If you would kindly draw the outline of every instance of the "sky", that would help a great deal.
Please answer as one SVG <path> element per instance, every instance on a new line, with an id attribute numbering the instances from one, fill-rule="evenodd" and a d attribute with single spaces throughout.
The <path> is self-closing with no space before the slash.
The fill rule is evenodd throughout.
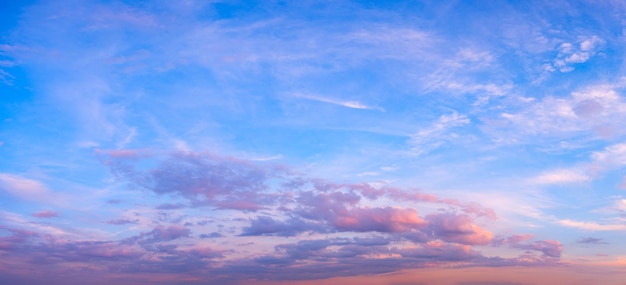
<path id="1" fill-rule="evenodd" d="M 28 1 L 0 1 L 0 284 L 245 284 L 522 285 L 543 284 L 626 285 L 626 1 L 199 1 Z"/>

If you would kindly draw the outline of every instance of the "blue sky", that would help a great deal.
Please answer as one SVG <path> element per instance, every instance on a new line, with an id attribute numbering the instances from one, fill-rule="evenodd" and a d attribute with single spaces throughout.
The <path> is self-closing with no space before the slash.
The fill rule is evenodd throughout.
<path id="1" fill-rule="evenodd" d="M 49 284 L 52 276 L 62 284 L 93 282 L 124 284 L 253 284 L 310 283 L 407 284 L 533 284 L 545 276 L 550 284 L 572 284 L 572 279 L 618 285 L 625 278 L 626 184 L 626 78 L 625 73 L 626 5 L 620 1 L 494 1 L 490 3 L 464 1 L 306 1 L 16 1 L 0 4 L 0 262 L 1 282 L 16 284 Z M 522 269 L 538 280 L 517 275 Z"/>

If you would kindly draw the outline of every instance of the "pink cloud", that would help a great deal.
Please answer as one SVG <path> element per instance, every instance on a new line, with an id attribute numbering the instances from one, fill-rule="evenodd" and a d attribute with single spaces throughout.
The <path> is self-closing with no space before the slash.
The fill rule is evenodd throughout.
<path id="1" fill-rule="evenodd" d="M 334 219 L 333 223 L 338 229 L 362 232 L 363 231 L 392 232 L 404 232 L 426 225 L 425 221 L 419 216 L 416 210 L 412 209 L 401 209 L 387 207 L 383 208 L 356 208 L 339 215 Z"/>
<path id="2" fill-rule="evenodd" d="M 534 238 L 534 235 L 528 234 L 516 234 L 518 235 L 513 235 L 506 238 L 506 243 L 513 244 L 517 244 L 523 241 L 525 241 Z"/>
<path id="3" fill-rule="evenodd" d="M 38 181 L 31 179 L 26 178 L 16 175 L 5 173 L 0 173 L 0 190 L 5 191 L 13 195 L 21 198 L 27 200 L 35 200 L 33 201 L 45 200 L 48 202 L 54 199 L 52 193 L 45 185 Z"/>
<path id="4" fill-rule="evenodd" d="M 393 188 L 388 188 L 386 191 L 389 197 L 399 201 L 408 201 L 425 202 L 445 204 L 447 205 L 459 207 L 463 212 L 480 217 L 484 217 L 495 220 L 497 217 L 494 211 L 479 204 L 470 202 L 466 202 L 464 203 L 454 199 L 443 199 L 436 196 L 436 195 L 417 192 L 411 192 L 404 190 Z"/>
<path id="5" fill-rule="evenodd" d="M 552 264 L 559 261 L 562 246 L 556 241 L 531 241 L 532 236 L 520 234 L 495 238 L 492 232 L 476 224 L 477 219 L 488 223 L 497 219 L 494 211 L 477 203 L 443 198 L 417 190 L 388 187 L 375 187 L 366 183 L 338 183 L 322 179 L 309 178 L 286 167 L 203 154 L 187 152 L 174 154 L 166 158 L 150 157 L 148 165 L 157 165 L 149 170 L 136 167 L 140 161 L 130 156 L 110 156 L 106 164 L 118 178 L 157 194 L 172 195 L 187 199 L 187 203 L 161 205 L 157 209 L 179 209 L 208 206 L 217 211 L 228 209 L 246 218 L 224 218 L 234 223 L 228 229 L 236 238 L 249 239 L 254 236 L 260 242 L 273 243 L 284 238 L 285 243 L 276 246 L 274 251 L 245 256 L 244 249 L 235 253 L 227 251 L 216 253 L 210 248 L 202 252 L 178 248 L 188 241 L 192 243 L 196 236 L 203 238 L 209 235 L 193 233 L 195 227 L 178 225 L 173 220 L 169 226 L 160 225 L 148 232 L 118 241 L 122 245 L 140 247 L 148 255 L 154 254 L 153 259 L 141 269 L 153 272 L 173 267 L 180 271 L 201 269 L 218 275 L 235 271 L 240 278 L 288 279 L 303 276 L 309 279 L 326 278 L 337 274 L 353 275 L 392 272 L 402 269 L 443 265 L 474 265 L 503 266 Z M 506 250 L 524 252 L 519 257 L 507 258 L 482 256 L 473 246 L 508 246 Z M 209 268 L 203 256 L 214 257 L 227 257 L 219 269 Z M 420 216 L 418 210 L 425 204 L 430 204 L 427 208 L 446 206 L 437 212 Z M 319 234 L 343 236 L 342 237 L 301 240 Z M 381 205 L 383 199 L 399 202 L 397 207 Z M 215 235 L 211 241 L 222 239 L 230 234 L 225 230 L 223 235 Z M 110 221 L 124 226 L 126 220 Z M 279 265 L 281 273 L 271 270 Z M 242 221 L 250 224 L 240 226 Z"/>
<path id="6" fill-rule="evenodd" d="M 32 214 L 32 216 L 40 218 L 50 218 L 57 217 L 58 215 L 58 213 L 54 211 L 49 211 L 49 210 L 47 211 L 42 211 Z"/>
<path id="7" fill-rule="evenodd" d="M 256 203 L 252 201 L 238 200 L 234 201 L 220 201 L 214 204 L 217 206 L 221 208 L 228 209 L 232 209 L 246 211 L 256 211 L 262 208 L 261 206 Z"/>
<path id="8" fill-rule="evenodd" d="M 452 242 L 471 245 L 483 245 L 491 243 L 493 237 L 492 233 L 481 228 L 473 224 L 473 219 L 467 215 L 446 214 L 434 214 L 426 216 L 429 225 L 428 226 L 435 237 L 447 242 Z"/>
<path id="9" fill-rule="evenodd" d="M 443 261 L 443 262 L 456 261 L 467 261 L 480 256 L 480 254 L 472 249 L 469 245 L 454 244 L 439 242 L 430 242 L 419 246 L 421 247 L 395 250 L 404 257 L 415 257 L 419 258 L 428 257 L 434 262 L 438 262 Z"/>
<path id="10" fill-rule="evenodd" d="M 117 159 L 122 158 L 128 159 L 139 158 L 143 158 L 150 157 L 151 155 L 150 151 L 143 149 L 123 149 L 111 150 L 95 148 L 94 153 L 100 155 L 105 155 L 111 158 Z"/>

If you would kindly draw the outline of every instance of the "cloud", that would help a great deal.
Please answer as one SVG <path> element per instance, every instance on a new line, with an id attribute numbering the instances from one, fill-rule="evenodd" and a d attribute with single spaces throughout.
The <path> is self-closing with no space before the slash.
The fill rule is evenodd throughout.
<path id="1" fill-rule="evenodd" d="M 591 156 L 593 163 L 599 167 L 605 168 L 626 165 L 626 143 L 621 143 L 608 146 L 604 149 L 605 150 L 593 152 Z"/>
<path id="2" fill-rule="evenodd" d="M 419 155 L 427 153 L 439 147 L 444 143 L 453 142 L 458 139 L 458 134 L 449 131 L 452 129 L 469 124 L 470 120 L 467 116 L 454 112 L 449 115 L 442 115 L 432 126 L 423 129 L 412 135 L 410 141 L 414 155 Z"/>
<path id="3" fill-rule="evenodd" d="M 604 239 L 599 238 L 587 237 L 585 238 L 581 238 L 576 241 L 577 243 L 584 244 L 595 244 L 593 245 L 602 244 L 607 244 L 609 243 L 602 240 Z"/>
<path id="4" fill-rule="evenodd" d="M 161 210 L 173 210 L 180 209 L 188 207 L 187 205 L 179 203 L 174 204 L 170 203 L 165 203 L 157 206 L 156 205 L 156 209 Z"/>
<path id="5" fill-rule="evenodd" d="M 491 266 L 543 264 L 549 262 L 558 262 L 560 255 L 560 243 L 553 241 L 534 241 L 532 236 L 522 234 L 501 238 L 477 223 L 477 219 L 491 223 L 496 221 L 496 212 L 477 203 L 443 198 L 414 189 L 390 187 L 365 183 L 339 183 L 329 180 L 309 177 L 286 166 L 279 166 L 271 162 L 236 159 L 208 153 L 180 152 L 141 157 L 103 153 L 99 154 L 102 162 L 120 182 L 127 182 L 136 189 L 169 199 L 171 195 L 188 202 L 172 211 L 167 207 L 157 207 L 153 220 L 142 222 L 140 226 L 149 230 L 114 242 L 129 247 L 135 246 L 150 254 L 155 254 L 158 260 L 146 262 L 142 270 L 151 272 L 160 270 L 188 272 L 194 268 L 218 275 L 240 272 L 237 278 L 298 279 L 312 279 L 336 276 L 336 271 L 347 276 L 373 272 L 380 273 L 435 265 L 458 264 Z M 220 268 L 208 266 L 215 256 L 194 266 L 189 263 L 193 254 L 183 251 L 184 246 L 195 240 L 212 243 L 215 239 L 230 245 L 233 251 L 217 251 L 225 258 Z M 484 257 L 475 246 L 499 246 L 507 244 L 507 250 L 524 251 L 519 257 L 509 258 Z M 184 212 L 212 210 L 214 223 L 201 223 L 188 220 Z M 117 220 L 108 220 L 112 225 L 135 227 L 137 217 L 125 217 Z M 257 246 L 256 243 L 275 244 L 274 252 L 268 252 Z M 528 254 L 538 251 L 541 255 Z M 232 246 L 239 239 L 238 246 Z"/>
<path id="6" fill-rule="evenodd" d="M 7 192 L 15 196 L 25 200 L 46 202 L 55 201 L 56 198 L 52 191 L 39 181 L 22 177 L 17 175 L 5 173 L 0 173 L 0 190 Z"/>
<path id="7" fill-rule="evenodd" d="M 384 109 L 377 107 L 372 107 L 361 103 L 357 101 L 344 101 L 317 96 L 310 95 L 296 94 L 294 97 L 307 99 L 336 105 L 348 108 L 355 109 L 373 110 L 384 111 Z"/>
<path id="8" fill-rule="evenodd" d="M 274 202 L 277 195 L 263 194 L 267 187 L 265 183 L 270 172 L 276 171 L 280 172 L 280 169 L 264 169 L 257 167 L 250 163 L 231 159 L 193 153 L 175 153 L 168 159 L 163 161 L 154 169 L 146 173 L 137 171 L 124 157 L 114 156 L 108 157 L 104 163 L 108 165 L 116 176 L 138 186 L 158 194 L 174 194 L 189 200 L 196 206 L 209 205 L 227 209 L 233 209 L 255 211 L 260 209 L 262 204 Z"/>
<path id="9" fill-rule="evenodd" d="M 310 223 L 298 218 L 292 218 L 286 221 L 278 221 L 266 216 L 261 216 L 251 220 L 250 226 L 242 228 L 241 236 L 256 236 L 265 235 L 288 236 L 294 236 L 300 233 L 308 231 L 323 232 L 327 230 L 324 226 L 317 224 Z"/>
<path id="10" fill-rule="evenodd" d="M 177 153 L 159 163 L 154 169 L 144 172 L 135 170 L 130 162 L 137 163 L 136 158 L 113 156 L 103 160 L 119 178 L 159 194 L 173 193 L 187 199 L 197 206 L 210 205 L 218 208 L 248 211 L 256 211 L 263 208 L 271 209 L 285 203 L 297 202 L 294 207 L 281 209 L 294 216 L 282 221 L 264 215 L 251 220 L 251 225 L 242 231 L 242 235 L 271 235 L 288 236 L 307 231 L 321 232 L 328 231 L 383 232 L 395 233 L 406 232 L 425 228 L 427 223 L 414 208 L 358 206 L 362 201 L 379 199 L 384 196 L 396 200 L 446 204 L 462 211 L 467 215 L 456 217 L 431 217 L 430 225 L 445 222 L 454 223 L 448 219 L 458 219 L 458 226 L 469 221 L 470 215 L 495 219 L 493 211 L 475 203 L 461 202 L 449 199 L 441 199 L 433 195 L 405 191 L 392 188 L 375 188 L 366 184 L 338 184 L 318 179 L 310 179 L 273 166 L 262 168 L 251 162 L 220 157 L 208 154 Z M 468 242 L 485 242 L 490 234 L 472 225 L 466 224 L 470 232 L 447 239 Z M 282 193 L 268 187 L 269 182 L 283 184 Z"/>
<path id="11" fill-rule="evenodd" d="M 122 218 L 118 219 L 113 219 L 106 222 L 106 223 L 116 225 L 134 224 L 137 224 L 138 222 L 138 220 L 134 220 Z"/>
<path id="12" fill-rule="evenodd" d="M 383 208 L 357 208 L 349 210 L 345 213 L 341 213 L 339 216 L 335 217 L 333 222 L 335 227 L 340 230 L 347 230 L 360 232 L 365 231 L 388 232 L 406 232 L 425 225 L 424 220 L 418 216 L 417 211 L 413 209 L 399 209 L 388 207 Z"/>
<path id="13" fill-rule="evenodd" d="M 594 222 L 578 221 L 567 219 L 562 219 L 564 220 L 559 220 L 559 224 L 569 227 L 575 228 L 592 231 L 619 231 L 626 230 L 626 225 L 622 224 L 601 224 Z"/>
<path id="14" fill-rule="evenodd" d="M 544 256 L 554 258 L 560 258 L 563 248 L 562 244 L 558 241 L 554 240 L 543 240 L 541 241 L 537 241 L 530 243 L 523 244 L 521 243 L 514 244 L 513 247 L 522 249 L 538 251 L 542 252 Z"/>
<path id="15" fill-rule="evenodd" d="M 182 226 L 173 225 L 166 227 L 160 226 L 156 228 L 152 231 L 147 234 L 153 237 L 148 240 L 152 242 L 155 241 L 167 241 L 184 237 L 189 237 L 190 233 L 190 230 Z"/>
<path id="16" fill-rule="evenodd" d="M 601 150 L 592 152 L 589 161 L 574 168 L 563 168 L 546 171 L 530 179 L 531 183 L 547 185 L 562 184 L 576 184 L 589 182 L 594 179 L 597 179 L 604 172 L 610 171 L 621 167 L 626 164 L 626 144 L 620 143 L 607 146 Z M 616 186 L 621 188 L 621 185 Z"/>
<path id="17" fill-rule="evenodd" d="M 57 212 L 48 210 L 49 211 L 44 211 L 38 212 L 33 214 L 34 217 L 43 218 L 51 218 L 59 216 Z"/>
<path id="18" fill-rule="evenodd" d="M 558 53 L 551 65 L 546 66 L 546 70 L 551 72 L 557 70 L 565 73 L 573 71 L 577 65 L 587 62 L 591 57 L 597 55 L 604 45 L 605 41 L 595 35 L 590 37 L 587 37 L 574 44 L 567 42 L 561 43 L 558 49 Z"/>
<path id="19" fill-rule="evenodd" d="M 486 128 L 485 131 L 497 136 L 512 136 L 515 141 L 524 143 L 526 139 L 541 137 L 546 138 L 557 137 L 562 140 L 569 139 L 576 139 L 576 135 L 587 134 L 602 139 L 608 139 L 616 137 L 624 133 L 616 122 L 626 119 L 626 100 L 616 91 L 624 83 L 619 83 L 612 85 L 597 85 L 584 88 L 578 91 L 573 92 L 568 96 L 547 96 L 538 101 L 534 101 L 524 104 L 519 111 L 500 112 L 500 118 L 493 118 L 500 123 L 495 129 Z M 495 127 L 494 122 L 486 121 L 485 127 Z"/>
<path id="20" fill-rule="evenodd" d="M 499 237 L 494 239 L 494 244 L 499 245 L 504 244 L 515 245 L 520 243 L 534 238 L 534 236 L 530 234 L 515 234 L 517 235 L 512 235 L 508 237 L 504 238 Z"/>
<path id="21" fill-rule="evenodd" d="M 590 181 L 592 177 L 590 177 L 579 169 L 557 169 L 555 170 L 547 171 L 531 179 L 532 183 L 543 184 L 562 184 L 581 183 Z"/>
<path id="22" fill-rule="evenodd" d="M 387 207 L 383 208 L 374 208 L 354 207 L 361 200 L 361 196 L 354 193 L 333 192 L 329 193 L 315 193 L 310 192 L 304 192 L 297 198 L 302 207 L 295 212 L 307 219 L 318 220 L 322 220 L 336 230 L 343 231 L 350 231 L 365 232 L 369 231 L 390 232 L 404 232 L 424 225 L 425 223 L 422 218 L 418 216 L 417 211 L 413 209 L 404 209 Z"/>
<path id="23" fill-rule="evenodd" d="M 94 153 L 97 155 L 104 155 L 108 156 L 112 158 L 140 158 L 149 157 L 151 156 L 150 152 L 146 150 L 136 149 L 123 149 L 111 150 L 95 148 Z"/>
<path id="24" fill-rule="evenodd" d="M 437 262 L 444 261 L 464 261 L 466 262 L 474 259 L 480 257 L 479 253 L 473 250 L 468 245 L 450 244 L 438 242 L 430 242 L 424 244 L 419 247 L 396 250 L 394 251 L 405 258 L 430 259 Z"/>
<path id="25" fill-rule="evenodd" d="M 443 214 L 434 214 L 426 216 L 426 218 L 430 229 L 435 237 L 444 241 L 470 245 L 483 245 L 491 243 L 493 237 L 492 233 L 481 228 L 473 224 L 473 219 L 467 215 Z"/>
<path id="26" fill-rule="evenodd" d="M 213 233 L 206 234 L 202 234 L 198 237 L 203 238 L 219 238 L 224 236 L 221 233 L 217 232 L 211 232 Z"/>

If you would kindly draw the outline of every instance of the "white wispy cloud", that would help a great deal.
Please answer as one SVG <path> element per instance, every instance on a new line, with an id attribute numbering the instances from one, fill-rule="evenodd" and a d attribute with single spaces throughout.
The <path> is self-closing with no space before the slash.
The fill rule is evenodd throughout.
<path id="1" fill-rule="evenodd" d="M 53 196 L 52 191 L 42 183 L 36 180 L 25 178 L 17 175 L 5 173 L 0 173 L 0 189 L 15 196 L 25 200 L 34 201 L 45 201 L 49 199 Z"/>
<path id="2" fill-rule="evenodd" d="M 580 169 L 573 168 L 571 169 L 557 169 L 544 172 L 533 178 L 531 180 L 532 183 L 543 184 L 562 184 L 581 183 L 590 181 L 592 178 Z"/>
<path id="3" fill-rule="evenodd" d="M 283 156 L 281 155 L 271 155 L 273 156 L 268 156 L 254 157 L 249 160 L 253 161 L 268 161 L 279 160 L 283 158 Z"/>
<path id="4" fill-rule="evenodd" d="M 596 55 L 601 49 L 605 41 L 597 36 L 585 37 L 576 43 L 564 42 L 558 48 L 558 54 L 551 64 L 545 66 L 545 70 L 550 72 L 557 71 L 557 70 L 564 73 L 573 71 L 576 65 L 587 62 L 592 57 Z"/>
<path id="5" fill-rule="evenodd" d="M 414 155 L 421 155 L 439 147 L 439 146 L 448 141 L 452 141 L 458 138 L 458 134 L 449 131 L 451 129 L 469 124 L 471 123 L 470 119 L 465 115 L 454 112 L 449 115 L 442 115 L 434 124 L 427 128 L 422 129 L 412 135 L 410 141 Z"/>
<path id="6" fill-rule="evenodd" d="M 358 101 L 344 101 L 325 97 L 312 95 L 302 94 L 295 94 L 294 97 L 302 98 L 311 100 L 321 102 L 327 103 L 344 107 L 349 108 L 356 109 L 373 110 L 384 111 L 384 109 L 377 107 L 367 105 L 362 103 Z"/>
<path id="7" fill-rule="evenodd" d="M 583 133 L 587 133 L 597 138 L 611 138 L 625 133 L 619 122 L 626 120 L 626 101 L 622 95 L 616 91 L 622 85 L 595 85 L 573 92 L 568 97 L 548 96 L 540 100 L 526 102 L 520 110 L 512 112 L 500 112 L 500 118 L 494 118 L 494 121 L 500 121 L 499 129 L 485 130 L 497 136 L 503 136 L 508 137 L 515 136 L 519 139 L 530 136 L 555 137 L 568 138 Z M 491 126 L 486 123 L 486 127 Z"/>
<path id="8" fill-rule="evenodd" d="M 621 231 L 626 230 L 626 224 L 602 224 L 595 222 L 578 221 L 569 219 L 564 219 L 557 222 L 564 226 L 585 230 L 594 231 Z"/>
<path id="9" fill-rule="evenodd" d="M 488 102 L 492 97 L 499 97 L 510 93 L 514 86 L 500 71 L 501 67 L 495 59 L 494 54 L 488 50 L 477 48 L 460 48 L 454 55 L 446 56 L 442 56 L 441 63 L 433 63 L 430 67 L 434 68 L 434 71 L 420 79 L 425 90 L 429 92 L 437 91 L 460 95 L 469 94 L 476 95 L 479 99 L 474 103 L 477 105 L 482 105 Z M 485 78 L 476 74 L 488 73 L 492 75 Z"/>
<path id="10" fill-rule="evenodd" d="M 593 163 L 599 166 L 604 167 L 617 166 L 626 165 L 626 143 L 620 143 L 605 147 L 603 150 L 599 151 L 593 152 L 591 156 Z"/>

